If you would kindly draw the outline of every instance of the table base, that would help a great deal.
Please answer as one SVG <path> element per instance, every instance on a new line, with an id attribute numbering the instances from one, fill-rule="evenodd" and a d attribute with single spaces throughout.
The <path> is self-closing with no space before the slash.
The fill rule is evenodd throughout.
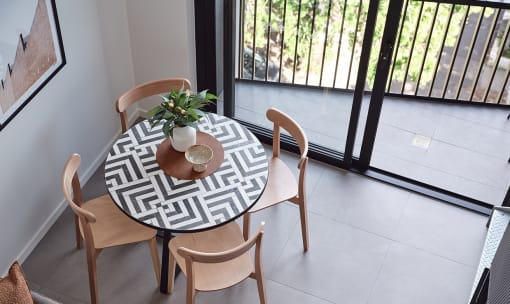
<path id="1" fill-rule="evenodd" d="M 166 230 L 162 231 L 158 229 L 157 236 L 163 238 L 162 259 L 161 267 L 160 284 L 160 292 L 165 294 L 169 294 L 168 287 L 168 282 L 169 260 L 169 254 L 170 254 L 168 245 L 171 238 L 173 237 L 170 231 Z M 179 275 L 181 271 L 178 265 L 176 265 L 175 274 L 174 279 Z"/>

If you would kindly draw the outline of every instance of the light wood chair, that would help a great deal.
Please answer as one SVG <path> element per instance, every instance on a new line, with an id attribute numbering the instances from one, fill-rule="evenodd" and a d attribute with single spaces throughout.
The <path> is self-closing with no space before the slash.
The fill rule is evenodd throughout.
<path id="1" fill-rule="evenodd" d="M 169 264 L 169 282 L 168 289 L 170 293 L 173 291 L 176 262 L 186 277 L 187 286 L 186 303 L 190 304 L 194 303 L 196 290 L 203 291 L 211 291 L 223 289 L 234 285 L 249 277 L 256 279 L 261 304 L 266 304 L 266 299 L 261 261 L 261 246 L 264 222 L 260 224 L 258 232 L 245 242 L 240 227 L 235 221 L 218 228 L 202 232 L 189 234 L 182 234 L 172 239 L 169 244 L 170 253 Z M 254 266 L 248 251 L 255 245 L 255 253 Z"/>
<path id="2" fill-rule="evenodd" d="M 189 80 L 182 78 L 170 78 L 168 79 L 164 79 L 147 82 L 130 89 L 119 97 L 116 103 L 116 110 L 120 115 L 122 130 L 122 132 L 126 132 L 129 129 L 126 111 L 129 106 L 144 98 L 159 94 L 168 93 L 172 89 L 178 90 L 184 87 L 184 89 L 191 89 L 191 84 Z"/>
<path id="3" fill-rule="evenodd" d="M 307 155 L 308 151 L 308 140 L 306 135 L 298 123 L 286 114 L 274 108 L 270 108 L 266 113 L 267 118 L 274 123 L 272 156 L 269 161 L 268 178 L 265 190 L 255 205 L 244 215 L 243 222 L 243 234 L 245 239 L 248 238 L 250 226 L 250 215 L 253 213 L 285 201 L 289 201 L 299 206 L 303 246 L 305 252 L 309 248 L 306 198 L 305 181 L 308 159 Z M 287 165 L 280 158 L 280 128 L 284 129 L 292 136 L 299 146 L 300 154 L 300 158 L 298 163 L 299 175 L 298 182 Z"/>
<path id="4" fill-rule="evenodd" d="M 77 172 L 81 159 L 78 154 L 72 154 L 65 165 L 62 176 L 62 190 L 67 201 L 75 214 L 76 241 L 76 245 L 78 249 L 82 248 L 82 241 L 85 240 L 89 279 L 90 294 L 92 303 L 98 303 L 98 294 L 96 264 L 96 259 L 103 248 L 105 248 L 145 241 L 147 241 L 151 252 L 154 270 L 158 284 L 160 280 L 160 264 L 157 250 L 156 235 L 156 231 L 136 222 L 121 212 L 111 199 L 109 195 L 104 195 L 91 200 L 85 203 L 82 202 L 81 188 Z"/>

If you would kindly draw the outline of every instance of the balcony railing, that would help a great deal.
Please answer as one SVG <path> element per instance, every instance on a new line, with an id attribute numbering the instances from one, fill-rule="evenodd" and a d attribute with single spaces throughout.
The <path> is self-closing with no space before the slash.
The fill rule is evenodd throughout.
<path id="1" fill-rule="evenodd" d="M 407 0 L 404 4 L 386 90 L 386 94 L 496 104 L 509 104 L 508 87 L 510 72 L 510 43 L 509 39 L 510 11 L 501 9 Z M 237 78 L 280 83 L 350 90 L 354 89 L 360 58 L 362 41 L 367 15 L 369 0 L 350 1 L 316 0 L 241 0 L 239 40 L 239 61 Z M 380 5 L 367 78 L 366 90 L 371 90 L 375 76 L 375 69 L 389 0 L 383 0 Z"/>

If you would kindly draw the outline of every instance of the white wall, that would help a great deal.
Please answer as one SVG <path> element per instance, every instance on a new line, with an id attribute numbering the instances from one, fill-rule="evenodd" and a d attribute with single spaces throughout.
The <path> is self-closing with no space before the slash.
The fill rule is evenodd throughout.
<path id="1" fill-rule="evenodd" d="M 196 86 L 193 1 L 185 0 L 107 0 L 78 0 L 72 1 L 56 0 L 67 60 L 67 64 L 56 76 L 0 133 L 0 276 L 4 273 L 13 260 L 23 261 L 37 244 L 67 205 L 60 190 L 60 177 L 63 165 L 72 151 L 82 154 L 82 164 L 79 173 L 83 183 L 102 162 L 113 142 L 120 133 L 119 117 L 114 108 L 114 102 L 120 94 L 137 83 L 164 77 L 187 77 Z"/>
<path id="2" fill-rule="evenodd" d="M 105 59 L 107 64 L 107 70 L 111 91 L 115 99 L 135 84 L 132 57 L 130 37 L 127 15 L 126 0 L 112 0 L 104 1 L 98 0 L 97 2 L 100 19 L 100 24 L 102 35 Z"/>
<path id="3" fill-rule="evenodd" d="M 184 77 L 190 80 L 194 89 L 196 86 L 194 22 L 194 10 L 193 1 L 187 0 L 150 0 L 146 1 L 132 0 L 126 0 L 130 37 L 135 79 L 136 84 L 156 79 L 174 77 Z M 152 100 L 142 104 L 140 108 L 147 110 L 159 102 L 159 98 L 152 98 Z"/>
<path id="4" fill-rule="evenodd" d="M 4 273 L 14 259 L 24 260 L 56 219 L 66 205 L 60 187 L 60 176 L 64 164 L 71 152 L 79 152 L 82 156 L 81 176 L 86 180 L 101 161 L 111 142 L 117 136 L 120 126 L 118 115 L 114 109 L 115 92 L 132 84 L 133 75 L 132 71 L 119 71 L 120 62 L 106 65 L 107 59 L 111 61 L 111 54 L 105 55 L 100 25 L 105 26 L 104 20 L 100 20 L 96 1 L 84 0 L 69 1 L 59 0 L 57 5 L 67 62 L 63 69 L 55 77 L 0 133 L 0 275 Z M 115 7 L 111 4 L 110 13 L 115 13 Z M 124 1 L 117 1 L 120 7 L 125 6 Z"/>

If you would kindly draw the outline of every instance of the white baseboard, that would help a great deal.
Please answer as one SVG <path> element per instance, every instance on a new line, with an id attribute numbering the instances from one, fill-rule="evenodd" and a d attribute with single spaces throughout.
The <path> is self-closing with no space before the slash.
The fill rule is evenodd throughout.
<path id="1" fill-rule="evenodd" d="M 18 255 L 16 260 L 21 264 L 22 264 L 35 248 L 53 225 L 57 221 L 68 205 L 64 197 L 62 195 L 62 199 L 55 209 L 42 225 L 23 249 Z M 119 129 L 108 143 L 93 161 L 80 177 L 80 180 L 83 186 L 91 177 L 106 158 L 111 148 L 122 132 L 120 128 Z M 140 116 L 145 117 L 146 112 L 139 109 L 136 109 L 128 119 L 130 125 Z M 4 269 L 2 273 L 6 273 L 8 269 Z"/>

